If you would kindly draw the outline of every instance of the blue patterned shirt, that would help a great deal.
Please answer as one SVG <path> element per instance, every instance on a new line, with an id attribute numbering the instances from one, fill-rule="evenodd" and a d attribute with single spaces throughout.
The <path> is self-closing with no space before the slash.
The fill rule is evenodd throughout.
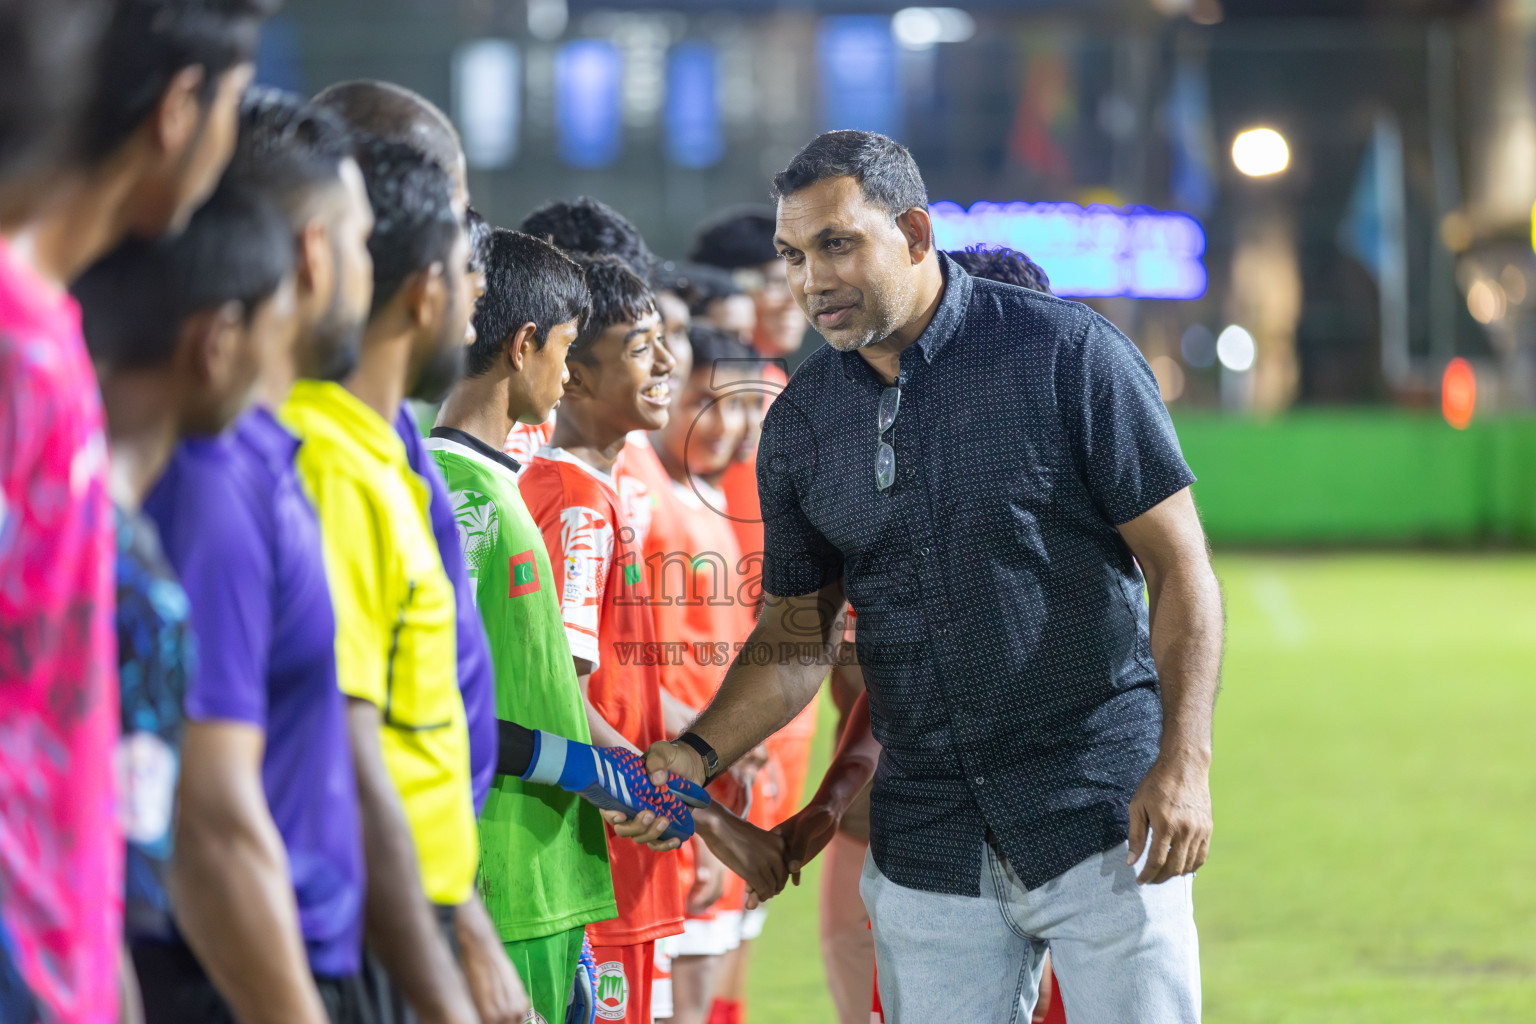
<path id="1" fill-rule="evenodd" d="M 167 883 L 172 851 L 172 826 L 184 718 L 183 704 L 190 676 L 195 670 L 195 649 L 187 595 L 162 550 L 156 526 L 146 515 L 117 510 L 116 607 L 120 688 L 121 735 L 118 751 L 120 813 L 127 843 L 125 870 L 125 933 L 130 940 L 168 940 L 174 935 Z"/>
<path id="2" fill-rule="evenodd" d="M 940 254 L 946 289 L 932 322 L 900 359 L 902 395 L 896 422 L 886 436 L 896 454 L 895 484 L 883 492 L 876 487 L 877 407 L 886 384 L 859 354 L 822 347 L 800 367 L 765 419 L 757 462 L 765 531 L 764 590 L 779 596 L 802 596 L 840 578 L 858 615 L 857 650 L 870 696 L 873 730 L 884 749 L 872 791 L 871 848 L 881 872 L 899 884 L 936 893 L 979 894 L 979 845 L 990 835 L 1030 889 L 1128 838 L 1128 801 L 1159 750 L 1161 707 L 1141 574 L 1117 528 L 1193 482 L 1151 371 L 1131 341 L 1082 304 L 971 276 Z"/>

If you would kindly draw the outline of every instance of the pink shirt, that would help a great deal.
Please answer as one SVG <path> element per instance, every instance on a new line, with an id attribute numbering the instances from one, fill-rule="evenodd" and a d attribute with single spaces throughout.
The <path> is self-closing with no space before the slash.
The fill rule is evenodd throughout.
<path id="1" fill-rule="evenodd" d="M 122 929 L 123 838 L 114 814 L 113 753 L 120 727 L 113 612 L 113 522 L 106 484 L 107 455 L 101 402 L 74 300 L 40 278 L 0 240 L 0 911 L 17 945 L 20 970 L 48 1020 L 78 1024 L 116 1020 L 117 961 Z"/>

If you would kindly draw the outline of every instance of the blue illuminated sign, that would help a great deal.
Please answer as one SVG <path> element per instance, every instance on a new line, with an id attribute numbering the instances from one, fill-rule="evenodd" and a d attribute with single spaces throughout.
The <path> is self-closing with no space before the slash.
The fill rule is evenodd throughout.
<path id="1" fill-rule="evenodd" d="M 673 47 L 668 56 L 666 112 L 665 122 L 668 157 L 677 165 L 690 168 L 705 168 L 718 163 L 725 154 L 725 143 L 721 127 L 716 50 L 710 44 L 699 41 L 687 41 Z"/>
<path id="2" fill-rule="evenodd" d="M 564 44 L 557 54 L 555 84 L 555 108 L 559 156 L 568 165 L 588 169 L 606 167 L 618 158 L 622 146 L 621 95 L 622 59 L 617 47 L 607 40 L 581 39 Z"/>
<path id="3" fill-rule="evenodd" d="M 1203 262 L 1206 240 L 1201 224 L 1188 214 L 1137 207 L 1080 206 L 1068 203 L 976 202 L 967 209 L 944 200 L 930 205 L 937 247 L 944 250 L 963 249 L 973 245 L 1004 246 L 1020 250 L 1043 267 L 1056 294 L 1078 297 L 1124 296 L 1137 298 L 1194 299 L 1204 296 L 1208 276 Z"/>
<path id="4" fill-rule="evenodd" d="M 889 17 L 882 15 L 843 15 L 823 18 L 818 26 L 817 50 L 822 122 L 826 130 L 853 129 L 876 132 L 895 137 L 901 132 L 901 97 L 896 48 Z"/>

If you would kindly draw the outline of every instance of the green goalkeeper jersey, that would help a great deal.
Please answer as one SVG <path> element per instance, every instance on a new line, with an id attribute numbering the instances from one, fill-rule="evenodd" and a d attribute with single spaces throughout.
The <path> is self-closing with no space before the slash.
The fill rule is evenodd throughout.
<path id="1" fill-rule="evenodd" d="M 517 463 L 463 431 L 439 427 L 425 443 L 446 479 L 476 601 L 486 632 L 494 666 L 497 718 L 589 743 L 590 735 L 556 592 L 558 578 L 553 574 L 541 532 L 526 508 L 515 481 Z M 497 774 L 478 820 L 480 851 L 479 889 L 504 942 L 537 938 L 616 916 L 603 820 L 595 806 L 557 788 Z"/>

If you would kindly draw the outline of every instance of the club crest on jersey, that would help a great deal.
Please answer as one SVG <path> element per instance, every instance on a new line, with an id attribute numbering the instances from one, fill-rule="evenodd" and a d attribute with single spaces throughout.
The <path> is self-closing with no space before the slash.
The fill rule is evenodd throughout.
<path id="1" fill-rule="evenodd" d="M 597 1018 L 604 1020 L 622 1020 L 626 1015 L 629 996 L 629 985 L 623 964 L 617 961 L 610 961 L 598 965 L 596 973 L 596 990 Z"/>
<path id="2" fill-rule="evenodd" d="M 534 550 L 530 550 L 511 556 L 509 560 L 509 597 L 515 597 L 538 591 L 541 587 Z"/>

